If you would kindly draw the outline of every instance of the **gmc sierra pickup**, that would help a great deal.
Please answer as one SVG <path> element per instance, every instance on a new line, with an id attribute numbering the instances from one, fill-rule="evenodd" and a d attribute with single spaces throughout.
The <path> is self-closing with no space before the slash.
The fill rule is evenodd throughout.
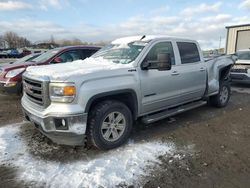
<path id="1" fill-rule="evenodd" d="M 81 145 L 86 142 L 100 149 L 111 149 L 122 145 L 129 137 L 134 122 L 139 119 L 145 123 L 151 123 L 203 105 L 208 101 L 216 107 L 223 107 L 227 105 L 230 95 L 229 75 L 236 58 L 235 56 L 224 56 L 205 62 L 197 41 L 163 36 L 135 36 L 117 39 L 86 60 L 75 61 L 73 66 L 69 63 L 35 67 L 29 67 L 23 76 L 23 91 L 22 104 L 24 113 L 27 120 L 33 122 L 42 133 L 58 144 L 71 145 Z"/>

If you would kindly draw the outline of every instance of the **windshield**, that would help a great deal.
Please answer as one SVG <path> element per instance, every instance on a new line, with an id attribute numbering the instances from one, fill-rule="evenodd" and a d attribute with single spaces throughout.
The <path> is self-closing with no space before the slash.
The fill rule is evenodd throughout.
<path id="1" fill-rule="evenodd" d="M 41 54 L 35 54 L 37 55 L 32 54 L 30 55 L 28 55 L 14 62 L 13 64 L 23 63 L 29 61 L 30 61 L 39 56 Z"/>
<path id="2" fill-rule="evenodd" d="M 250 60 L 250 51 L 240 51 L 242 52 L 237 52 L 238 58 L 240 60 Z"/>
<path id="3" fill-rule="evenodd" d="M 100 57 L 102 58 L 113 62 L 114 63 L 124 64 L 128 64 L 135 60 L 143 49 L 148 43 L 140 41 L 136 42 L 134 42 L 126 44 L 111 44 L 103 48 L 91 57 L 96 58 Z"/>
<path id="4" fill-rule="evenodd" d="M 59 50 L 57 49 L 53 49 L 51 50 L 50 50 L 44 53 L 31 61 L 35 62 L 44 62 L 48 60 L 59 52 Z"/>

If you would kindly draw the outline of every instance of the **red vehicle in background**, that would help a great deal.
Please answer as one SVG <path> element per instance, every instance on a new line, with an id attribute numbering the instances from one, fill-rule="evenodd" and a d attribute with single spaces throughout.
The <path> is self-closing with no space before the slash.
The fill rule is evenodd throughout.
<path id="1" fill-rule="evenodd" d="M 0 91 L 6 92 L 9 93 L 21 94 L 22 92 L 22 75 L 25 71 L 28 66 L 34 66 L 45 65 L 70 62 L 81 59 L 85 59 L 85 58 L 89 57 L 100 49 L 100 47 L 86 46 L 69 46 L 71 47 L 66 47 L 56 48 L 48 51 L 42 54 L 31 61 L 24 62 L 20 63 L 6 64 L 2 65 L 2 67 L 0 63 Z"/>
<path id="2" fill-rule="evenodd" d="M 21 54 L 22 57 L 29 55 L 32 53 L 30 50 L 24 49 Z"/>

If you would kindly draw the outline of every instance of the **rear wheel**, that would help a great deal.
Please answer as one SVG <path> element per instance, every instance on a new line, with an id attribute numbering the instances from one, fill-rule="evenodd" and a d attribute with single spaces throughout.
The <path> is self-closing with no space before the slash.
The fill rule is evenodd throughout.
<path id="1" fill-rule="evenodd" d="M 103 150 L 110 149 L 120 146 L 126 142 L 130 134 L 132 127 L 132 116 L 131 112 L 128 107 L 124 104 L 118 101 L 112 100 L 108 100 L 102 102 L 98 104 L 91 110 L 90 115 L 88 121 L 88 140 L 90 144 L 98 148 Z"/>
<path id="2" fill-rule="evenodd" d="M 219 92 L 217 95 L 211 97 L 210 100 L 210 101 L 213 106 L 221 108 L 221 107 L 225 107 L 228 103 L 229 99 L 230 99 L 231 91 L 230 85 L 228 81 L 224 81 L 220 83 L 220 87 Z"/>

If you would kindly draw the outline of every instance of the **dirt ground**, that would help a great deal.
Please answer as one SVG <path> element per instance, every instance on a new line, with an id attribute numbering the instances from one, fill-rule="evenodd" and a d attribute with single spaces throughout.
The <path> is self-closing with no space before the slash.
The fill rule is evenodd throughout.
<path id="1" fill-rule="evenodd" d="M 249 116 L 250 112 L 250 96 L 247 94 L 241 94 L 234 92 L 230 104 L 224 109 L 215 109 L 211 107 L 204 107 L 176 116 L 176 122 L 167 125 L 164 121 L 157 123 L 156 127 L 149 127 L 158 136 L 167 141 L 173 141 L 181 148 L 188 144 L 194 145 L 195 153 L 182 154 L 181 160 L 170 159 L 163 156 L 161 157 L 162 165 L 153 171 L 149 176 L 145 178 L 146 183 L 144 187 L 207 187 L 244 188 L 249 187 L 250 183 L 250 120 Z M 174 162 L 169 164 L 170 160 Z"/>
<path id="2" fill-rule="evenodd" d="M 20 103 L 21 97 L 16 95 L 9 95 L 1 93 L 0 94 L 0 127 L 6 124 L 9 124 L 18 122 L 22 121 L 22 114 L 21 105 Z"/>
<path id="3" fill-rule="evenodd" d="M 17 58 L 0 58 L 0 65 L 2 63 L 6 63 L 13 62 L 19 59 Z"/>
<path id="4" fill-rule="evenodd" d="M 175 157 L 164 155 L 159 157 L 160 163 L 150 170 L 149 174 L 142 177 L 138 185 L 145 187 L 192 187 L 218 188 L 222 187 L 229 188 L 233 187 L 248 188 L 250 184 L 250 92 L 250 88 L 246 85 L 235 85 L 233 89 L 232 97 L 228 106 L 222 109 L 217 109 L 209 106 L 205 106 L 147 126 L 140 123 L 136 124 L 132 134 L 132 138 L 135 142 L 161 140 L 164 142 L 173 142 L 178 147 L 178 151 L 182 151 Z M 83 152 L 90 152 L 90 156 L 100 152 L 90 150 L 86 151 L 83 148 L 76 150 L 66 147 L 62 147 L 54 149 L 46 150 L 46 152 L 42 152 L 43 142 L 49 143 L 37 131 L 32 129 L 33 133 L 32 138 L 37 139 L 41 141 L 41 145 L 38 145 L 36 151 L 30 151 L 36 156 L 41 157 L 47 160 L 62 160 L 62 153 L 65 158 L 71 160 L 70 156 L 73 153 L 68 150 L 73 150 L 75 156 L 84 157 Z M 22 121 L 22 116 L 20 104 L 20 97 L 8 96 L 0 94 L 0 127 L 9 124 Z M 6 164 L 0 167 L 0 187 L 34 187 L 36 182 L 15 182 L 16 173 L 20 170 Z M 27 140 L 27 145 L 33 144 L 32 140 Z M 132 186 L 124 184 L 123 187 Z M 51 147 L 48 143 L 45 147 Z"/>

